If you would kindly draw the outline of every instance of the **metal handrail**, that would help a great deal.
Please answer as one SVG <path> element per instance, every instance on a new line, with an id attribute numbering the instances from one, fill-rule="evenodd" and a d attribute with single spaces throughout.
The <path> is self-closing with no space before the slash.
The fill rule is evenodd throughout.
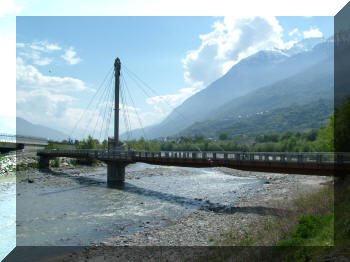
<path id="1" fill-rule="evenodd" d="M 139 151 L 131 150 L 109 150 L 103 149 L 99 150 L 93 149 L 61 149 L 45 150 L 46 149 L 38 151 L 39 154 L 51 154 L 58 155 L 56 154 L 77 155 L 86 155 L 89 157 L 119 159 L 147 158 L 174 159 L 191 159 L 214 160 L 230 160 L 243 161 L 266 162 L 275 162 L 316 163 L 329 163 L 350 162 L 350 153 L 315 152 L 259 152 L 225 151 L 206 151 L 202 152 L 194 151 L 149 151 L 137 150 Z"/>

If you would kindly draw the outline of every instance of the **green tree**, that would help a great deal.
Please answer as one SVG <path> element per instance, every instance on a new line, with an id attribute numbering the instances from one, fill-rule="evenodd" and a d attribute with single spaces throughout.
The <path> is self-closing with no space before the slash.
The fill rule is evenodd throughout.
<path id="1" fill-rule="evenodd" d="M 196 143 L 205 141 L 205 139 L 203 135 L 195 135 L 194 140 L 195 144 Z"/>
<path id="2" fill-rule="evenodd" d="M 228 138 L 228 137 L 227 133 L 222 133 L 219 135 L 219 139 L 222 140 L 227 140 Z"/>
<path id="3" fill-rule="evenodd" d="M 335 108 L 334 127 L 335 125 L 335 140 L 333 140 L 335 143 L 336 151 L 341 152 L 350 152 L 350 95 L 344 102 L 341 106 Z"/>
<path id="4" fill-rule="evenodd" d="M 316 147 L 317 151 L 322 152 L 334 152 L 334 117 L 333 114 L 330 118 L 329 125 L 321 129 L 321 132 L 320 130 L 316 143 L 317 141 L 317 145 Z"/>
<path id="5" fill-rule="evenodd" d="M 97 149 L 98 147 L 98 145 L 95 138 L 94 140 L 93 138 L 90 134 L 87 139 L 88 140 L 84 140 L 79 144 L 78 148 L 81 149 Z"/>

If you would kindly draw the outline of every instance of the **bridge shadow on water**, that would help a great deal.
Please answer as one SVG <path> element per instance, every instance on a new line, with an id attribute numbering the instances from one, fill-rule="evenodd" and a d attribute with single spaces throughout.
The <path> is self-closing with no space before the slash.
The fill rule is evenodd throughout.
<path id="1" fill-rule="evenodd" d="M 78 190 L 82 188 L 93 187 L 106 188 L 124 191 L 126 192 L 163 200 L 171 203 L 178 204 L 194 209 L 211 211 L 217 213 L 233 214 L 238 213 L 252 213 L 260 215 L 268 215 L 280 217 L 288 215 L 291 211 L 284 209 L 275 208 L 260 206 L 247 206 L 243 207 L 231 205 L 227 205 L 218 203 L 213 203 L 208 200 L 201 199 L 175 195 L 170 193 L 161 192 L 150 189 L 142 188 L 133 184 L 126 182 L 122 185 L 118 185 L 111 187 L 107 186 L 107 182 L 100 179 L 89 177 L 71 175 L 66 173 L 49 170 L 44 172 L 50 175 L 71 179 L 81 185 L 77 187 L 44 193 L 42 195 L 59 193 L 74 190 Z"/>

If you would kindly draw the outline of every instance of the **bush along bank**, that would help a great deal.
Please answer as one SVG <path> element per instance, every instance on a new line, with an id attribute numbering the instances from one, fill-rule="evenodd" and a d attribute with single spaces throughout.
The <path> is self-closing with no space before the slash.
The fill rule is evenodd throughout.
<path id="1" fill-rule="evenodd" d="M 278 208 L 282 210 L 289 210 L 290 212 L 281 213 L 278 217 L 271 216 L 261 217 L 258 224 L 254 223 L 249 226 L 249 230 L 243 232 L 239 232 L 234 229 L 222 233 L 219 239 L 213 239 L 212 242 L 214 246 L 230 246 L 230 249 L 222 249 L 219 256 L 224 256 L 226 259 L 235 258 L 235 261 L 317 261 L 330 255 L 330 251 L 336 253 L 334 245 L 334 236 L 346 230 L 348 218 L 344 218 L 341 223 L 342 227 L 335 227 L 334 205 L 334 192 L 333 185 L 329 185 L 323 189 L 315 193 L 301 196 L 287 203 L 282 203 Z M 217 254 L 212 254 L 213 262 L 217 258 Z M 348 197 L 348 206 L 350 210 L 350 197 Z M 344 246 L 348 245 L 350 241 L 344 241 Z M 251 246 L 260 246 L 261 248 L 254 247 L 254 251 Z M 205 256 L 203 262 L 210 257 Z M 341 217 L 350 215 L 345 213 Z M 335 233 L 335 228 L 339 231 Z"/>

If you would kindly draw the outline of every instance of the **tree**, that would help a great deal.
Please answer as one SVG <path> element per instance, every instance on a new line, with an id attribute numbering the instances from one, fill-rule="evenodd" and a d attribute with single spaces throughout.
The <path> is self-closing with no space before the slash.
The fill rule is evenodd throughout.
<path id="1" fill-rule="evenodd" d="M 205 139 L 203 135 L 195 135 L 194 140 L 195 143 L 203 142 Z"/>
<path id="2" fill-rule="evenodd" d="M 219 139 L 222 140 L 227 140 L 228 138 L 228 137 L 227 133 L 222 133 L 219 135 Z"/>
<path id="3" fill-rule="evenodd" d="M 90 135 L 89 135 L 87 140 L 83 140 L 78 147 L 80 149 L 97 149 L 98 147 L 96 141 L 96 139 L 92 139 L 94 138 Z"/>
<path id="4" fill-rule="evenodd" d="M 335 127 L 333 131 L 335 132 L 335 141 L 333 138 L 333 142 L 335 142 L 335 147 L 337 152 L 350 152 L 350 95 L 344 102 L 341 106 L 335 108 L 334 127 Z"/>
<path id="5" fill-rule="evenodd" d="M 318 135 L 318 131 L 314 129 L 312 130 L 308 133 L 306 135 L 306 139 L 309 141 L 314 141 L 316 140 Z"/>
<path id="6" fill-rule="evenodd" d="M 327 127 L 322 128 L 317 139 L 317 148 L 316 146 L 317 151 L 322 152 L 334 152 L 334 117 L 333 114 L 330 118 L 330 121 Z"/>

